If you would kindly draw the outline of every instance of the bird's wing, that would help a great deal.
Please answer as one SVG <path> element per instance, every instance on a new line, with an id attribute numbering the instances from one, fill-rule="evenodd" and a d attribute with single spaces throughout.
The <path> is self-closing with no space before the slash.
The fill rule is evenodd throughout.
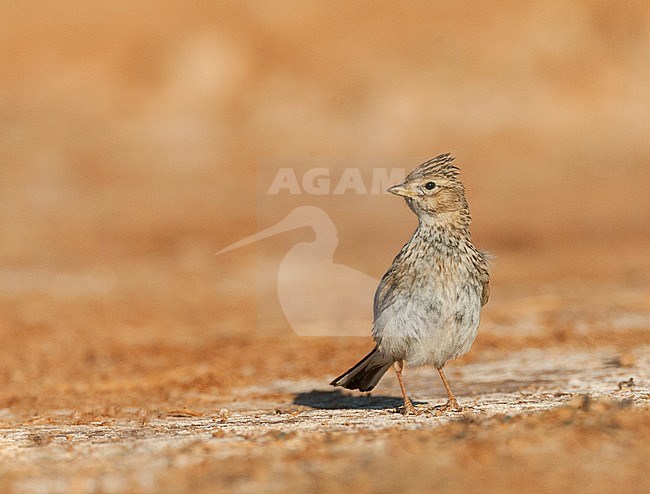
<path id="1" fill-rule="evenodd" d="M 482 284 L 481 306 L 485 306 L 488 302 L 490 295 L 490 285 L 489 276 L 484 281 L 483 279 Z"/>
<path id="2" fill-rule="evenodd" d="M 484 251 L 480 251 L 481 259 L 482 261 L 479 266 L 479 280 L 482 286 L 481 302 L 481 306 L 485 306 L 488 302 L 490 295 L 490 277 L 488 269 L 488 265 L 492 257 L 488 252 Z"/>
<path id="3" fill-rule="evenodd" d="M 397 288 L 399 284 L 397 274 L 400 270 L 400 265 L 404 256 L 405 256 L 410 242 L 406 242 L 394 259 L 390 268 L 383 276 L 375 293 L 373 311 L 373 321 L 377 320 L 380 314 L 388 307 L 393 304 L 398 294 Z"/>
<path id="4" fill-rule="evenodd" d="M 373 310 L 374 320 L 376 320 L 383 311 L 392 304 L 395 299 L 396 295 L 393 282 L 394 276 L 391 268 L 383 277 L 375 293 Z"/>
<path id="5" fill-rule="evenodd" d="M 391 266 L 382 278 L 374 296 L 373 313 L 373 322 L 376 321 L 380 314 L 388 307 L 392 304 L 397 296 L 396 290 L 395 289 L 397 285 L 396 272 L 398 271 L 400 262 L 405 253 L 409 243 L 406 242 L 395 257 L 391 265 Z"/>

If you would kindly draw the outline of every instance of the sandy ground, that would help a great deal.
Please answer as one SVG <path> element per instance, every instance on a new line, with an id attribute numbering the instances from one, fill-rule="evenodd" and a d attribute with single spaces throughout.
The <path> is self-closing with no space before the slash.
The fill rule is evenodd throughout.
<path id="1" fill-rule="evenodd" d="M 614 482 L 622 492 L 644 492 L 650 485 L 647 475 L 650 404 L 650 345 L 643 345 L 623 357 L 614 349 L 548 351 L 539 349 L 510 352 L 454 369 L 449 375 L 457 389 L 463 389 L 463 411 L 443 413 L 434 407 L 444 401 L 433 371 L 420 371 L 410 377 L 410 388 L 420 414 L 406 417 L 397 411 L 400 402 L 394 381 L 381 388 L 387 394 L 363 396 L 326 388 L 321 380 L 285 380 L 236 389 L 238 400 L 215 400 L 213 407 L 178 408 L 153 416 L 140 409 L 120 409 L 94 417 L 82 417 L 77 410 L 54 410 L 19 426 L 4 423 L 1 448 L 6 484 L 21 492 L 211 491 L 225 489 L 236 492 L 283 492 L 290 488 L 302 491 L 316 488 L 330 493 L 354 486 L 367 493 L 401 488 L 409 492 L 431 487 L 444 492 L 466 489 L 494 492 L 527 488 L 550 492 L 569 489 L 606 492 Z M 416 475 L 404 477 L 400 472 L 405 468 Z M 11 421 L 11 413 L 5 409 L 2 418 Z"/>
<path id="2" fill-rule="evenodd" d="M 369 395 L 330 388 L 327 382 L 368 350 L 369 338 L 299 337 L 288 333 L 271 335 L 252 332 L 225 335 L 206 328 L 201 339 L 192 332 L 150 340 L 146 333 L 134 336 L 131 327 L 105 335 L 71 328 L 41 335 L 39 340 L 25 339 L 25 334 L 37 328 L 10 333 L 11 343 L 3 346 L 4 378 L 0 412 L 2 489 L 17 492 L 273 492 L 353 489 L 368 492 L 437 490 L 441 492 L 568 491 L 609 492 L 614 484 L 620 492 L 642 492 L 650 488 L 649 466 L 650 422 L 650 298 L 637 277 L 619 279 L 592 266 L 555 266 L 569 276 L 572 270 L 587 269 L 594 276 L 589 284 L 549 271 L 511 282 L 509 290 L 499 290 L 485 312 L 482 331 L 471 353 L 448 366 L 448 376 L 465 410 L 458 413 L 442 413 L 434 407 L 447 399 L 436 372 L 426 368 L 407 371 L 408 388 L 421 413 L 413 418 L 399 414 L 399 390 L 392 373 Z M 501 277 L 517 277 L 519 255 L 501 257 Z M 56 295 L 39 295 L 64 315 L 67 305 Z M 118 309 L 119 305 L 106 294 L 96 311 Z M 630 262 L 637 249 L 630 249 L 621 262 Z M 192 277 L 179 271 L 170 280 Z M 12 305 L 15 317 L 26 317 Z M 642 257 L 635 264 L 646 270 Z"/>
<path id="3" fill-rule="evenodd" d="M 650 11 L 645 1 L 443 2 L 148 2 L 42 2 L 27 0 L 0 4 L 0 126 L 0 492 L 36 493 L 201 492 L 650 492 L 650 96 Z M 289 166 L 301 176 L 309 168 L 326 166 L 333 185 L 348 167 L 359 171 L 366 182 L 376 168 L 407 167 L 446 151 L 457 156 L 473 214 L 473 242 L 493 253 L 491 301 L 483 310 L 479 335 L 470 353 L 447 366 L 447 375 L 465 411 L 441 415 L 435 408 L 446 397 L 433 369 L 406 369 L 406 384 L 422 413 L 412 418 L 398 414 L 399 391 L 390 372 L 370 396 L 336 390 L 327 384 L 368 352 L 371 300 L 364 301 L 354 337 L 333 336 L 342 326 L 333 316 L 316 321 L 319 336 L 298 336 L 282 312 L 277 280 L 282 261 L 295 245 L 316 242 L 315 224 L 303 223 L 294 230 L 218 257 L 214 252 L 282 220 L 295 206 L 316 206 L 329 214 L 339 242 L 328 262 L 378 280 L 416 224 L 402 200 L 381 194 L 266 195 L 277 167 Z M 314 288 L 308 264 L 291 272 Z M 336 299 L 318 306 L 338 315 Z"/>

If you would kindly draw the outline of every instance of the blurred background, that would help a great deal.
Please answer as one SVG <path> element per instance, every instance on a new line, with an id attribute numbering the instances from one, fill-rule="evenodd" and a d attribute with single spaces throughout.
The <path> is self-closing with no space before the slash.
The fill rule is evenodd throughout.
<path id="1" fill-rule="evenodd" d="M 222 441 L 229 410 L 254 422 L 258 410 L 278 414 L 287 425 L 308 408 L 299 393 L 336 402 L 341 396 L 326 384 L 370 350 L 370 296 L 355 336 L 302 336 L 293 331 L 281 309 L 277 286 L 281 262 L 293 247 L 316 238 L 308 225 L 215 257 L 222 248 L 281 221 L 295 206 L 318 206 L 332 219 L 339 241 L 332 261 L 363 276 L 380 278 L 417 223 L 401 199 L 388 195 L 276 196 L 265 194 L 279 167 L 288 166 L 300 173 L 316 165 L 328 168 L 334 185 L 345 168 L 357 168 L 366 180 L 376 168 L 413 168 L 426 159 L 449 151 L 457 157 L 472 211 L 474 243 L 493 254 L 491 293 L 472 352 L 446 368 L 462 404 L 489 394 L 505 403 L 520 399 L 539 409 L 574 392 L 614 394 L 635 384 L 641 405 L 650 352 L 650 4 L 646 1 L 294 1 L 40 1 L 0 2 L 0 427 L 3 431 L 1 490 L 20 484 L 23 492 L 209 492 L 254 484 L 278 493 L 283 481 L 334 492 L 347 485 L 359 492 L 397 489 L 503 492 L 503 485 L 555 492 L 613 485 L 637 493 L 647 484 L 648 410 L 623 404 L 591 406 L 580 398 L 553 412 L 498 419 L 491 415 L 407 433 L 398 426 L 373 434 L 330 434 L 325 416 L 365 411 L 321 410 L 313 436 L 262 429 L 260 443 L 233 427 Z M 443 387 L 425 369 L 408 373 L 409 389 L 415 399 L 445 400 Z M 317 335 L 334 335 L 348 329 L 319 315 Z M 376 390 L 380 396 L 400 396 L 393 375 L 388 375 Z M 198 416 L 214 429 L 178 425 Z M 294 272 L 309 279 L 311 271 L 297 267 Z M 168 434 L 168 444 L 148 441 Z M 178 439 L 194 432 L 194 443 Z"/>
<path id="2" fill-rule="evenodd" d="M 257 303 L 275 299 L 273 277 L 284 252 L 312 235 L 304 228 L 219 258 L 216 251 L 281 219 L 287 211 L 260 211 L 258 181 L 275 162 L 328 159 L 329 167 L 414 167 L 423 159 L 451 151 L 462 169 L 473 214 L 475 244 L 494 253 L 492 301 L 486 309 L 479 347 L 540 345 L 550 334 L 558 337 L 649 329 L 650 255 L 650 8 L 645 1 L 347 2 L 339 1 L 159 2 L 25 1 L 0 6 L 0 339 L 0 404 L 25 417 L 58 407 L 137 403 L 155 408 L 157 402 L 143 399 L 143 389 L 161 401 L 187 400 L 187 390 L 247 382 L 267 371 L 269 378 L 313 373 L 326 382 L 370 345 L 370 338 L 322 340 L 296 337 L 277 313 L 271 333 L 257 332 Z M 363 197 L 332 209 L 340 241 L 335 260 L 379 279 L 416 224 L 403 202 L 385 195 L 371 200 L 377 214 L 356 214 Z"/>

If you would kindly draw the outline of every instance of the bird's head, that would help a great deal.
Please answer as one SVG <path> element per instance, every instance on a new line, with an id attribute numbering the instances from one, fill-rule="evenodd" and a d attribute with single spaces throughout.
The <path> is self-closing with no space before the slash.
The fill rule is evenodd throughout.
<path id="1" fill-rule="evenodd" d="M 388 192 L 405 197 L 407 204 L 421 220 L 439 216 L 444 213 L 456 213 L 469 220 L 469 212 L 464 187 L 458 178 L 459 168 L 452 164 L 454 158 L 449 154 L 442 154 L 420 165 L 409 174 L 402 183 L 389 188 Z"/>

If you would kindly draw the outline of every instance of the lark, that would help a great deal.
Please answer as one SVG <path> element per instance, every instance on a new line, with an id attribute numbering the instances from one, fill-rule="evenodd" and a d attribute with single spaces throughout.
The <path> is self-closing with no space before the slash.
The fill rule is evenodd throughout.
<path id="1" fill-rule="evenodd" d="M 416 410 L 407 394 L 403 379 L 404 366 L 434 366 L 438 371 L 448 396 L 447 403 L 438 408 L 445 410 L 461 410 L 443 371 L 445 363 L 468 353 L 477 335 L 481 309 L 489 301 L 490 287 L 487 254 L 476 249 L 472 243 L 470 229 L 471 217 L 463 185 L 459 179 L 459 168 L 454 165 L 451 154 L 443 154 L 423 163 L 411 172 L 401 184 L 392 187 L 387 191 L 404 197 L 410 209 L 417 215 L 418 225 L 409 241 L 403 246 L 379 284 L 374 297 L 374 317 L 372 335 L 376 345 L 370 353 L 349 370 L 330 383 L 335 386 L 370 392 L 390 367 L 394 369 L 404 398 L 404 414 L 415 414 Z"/>

